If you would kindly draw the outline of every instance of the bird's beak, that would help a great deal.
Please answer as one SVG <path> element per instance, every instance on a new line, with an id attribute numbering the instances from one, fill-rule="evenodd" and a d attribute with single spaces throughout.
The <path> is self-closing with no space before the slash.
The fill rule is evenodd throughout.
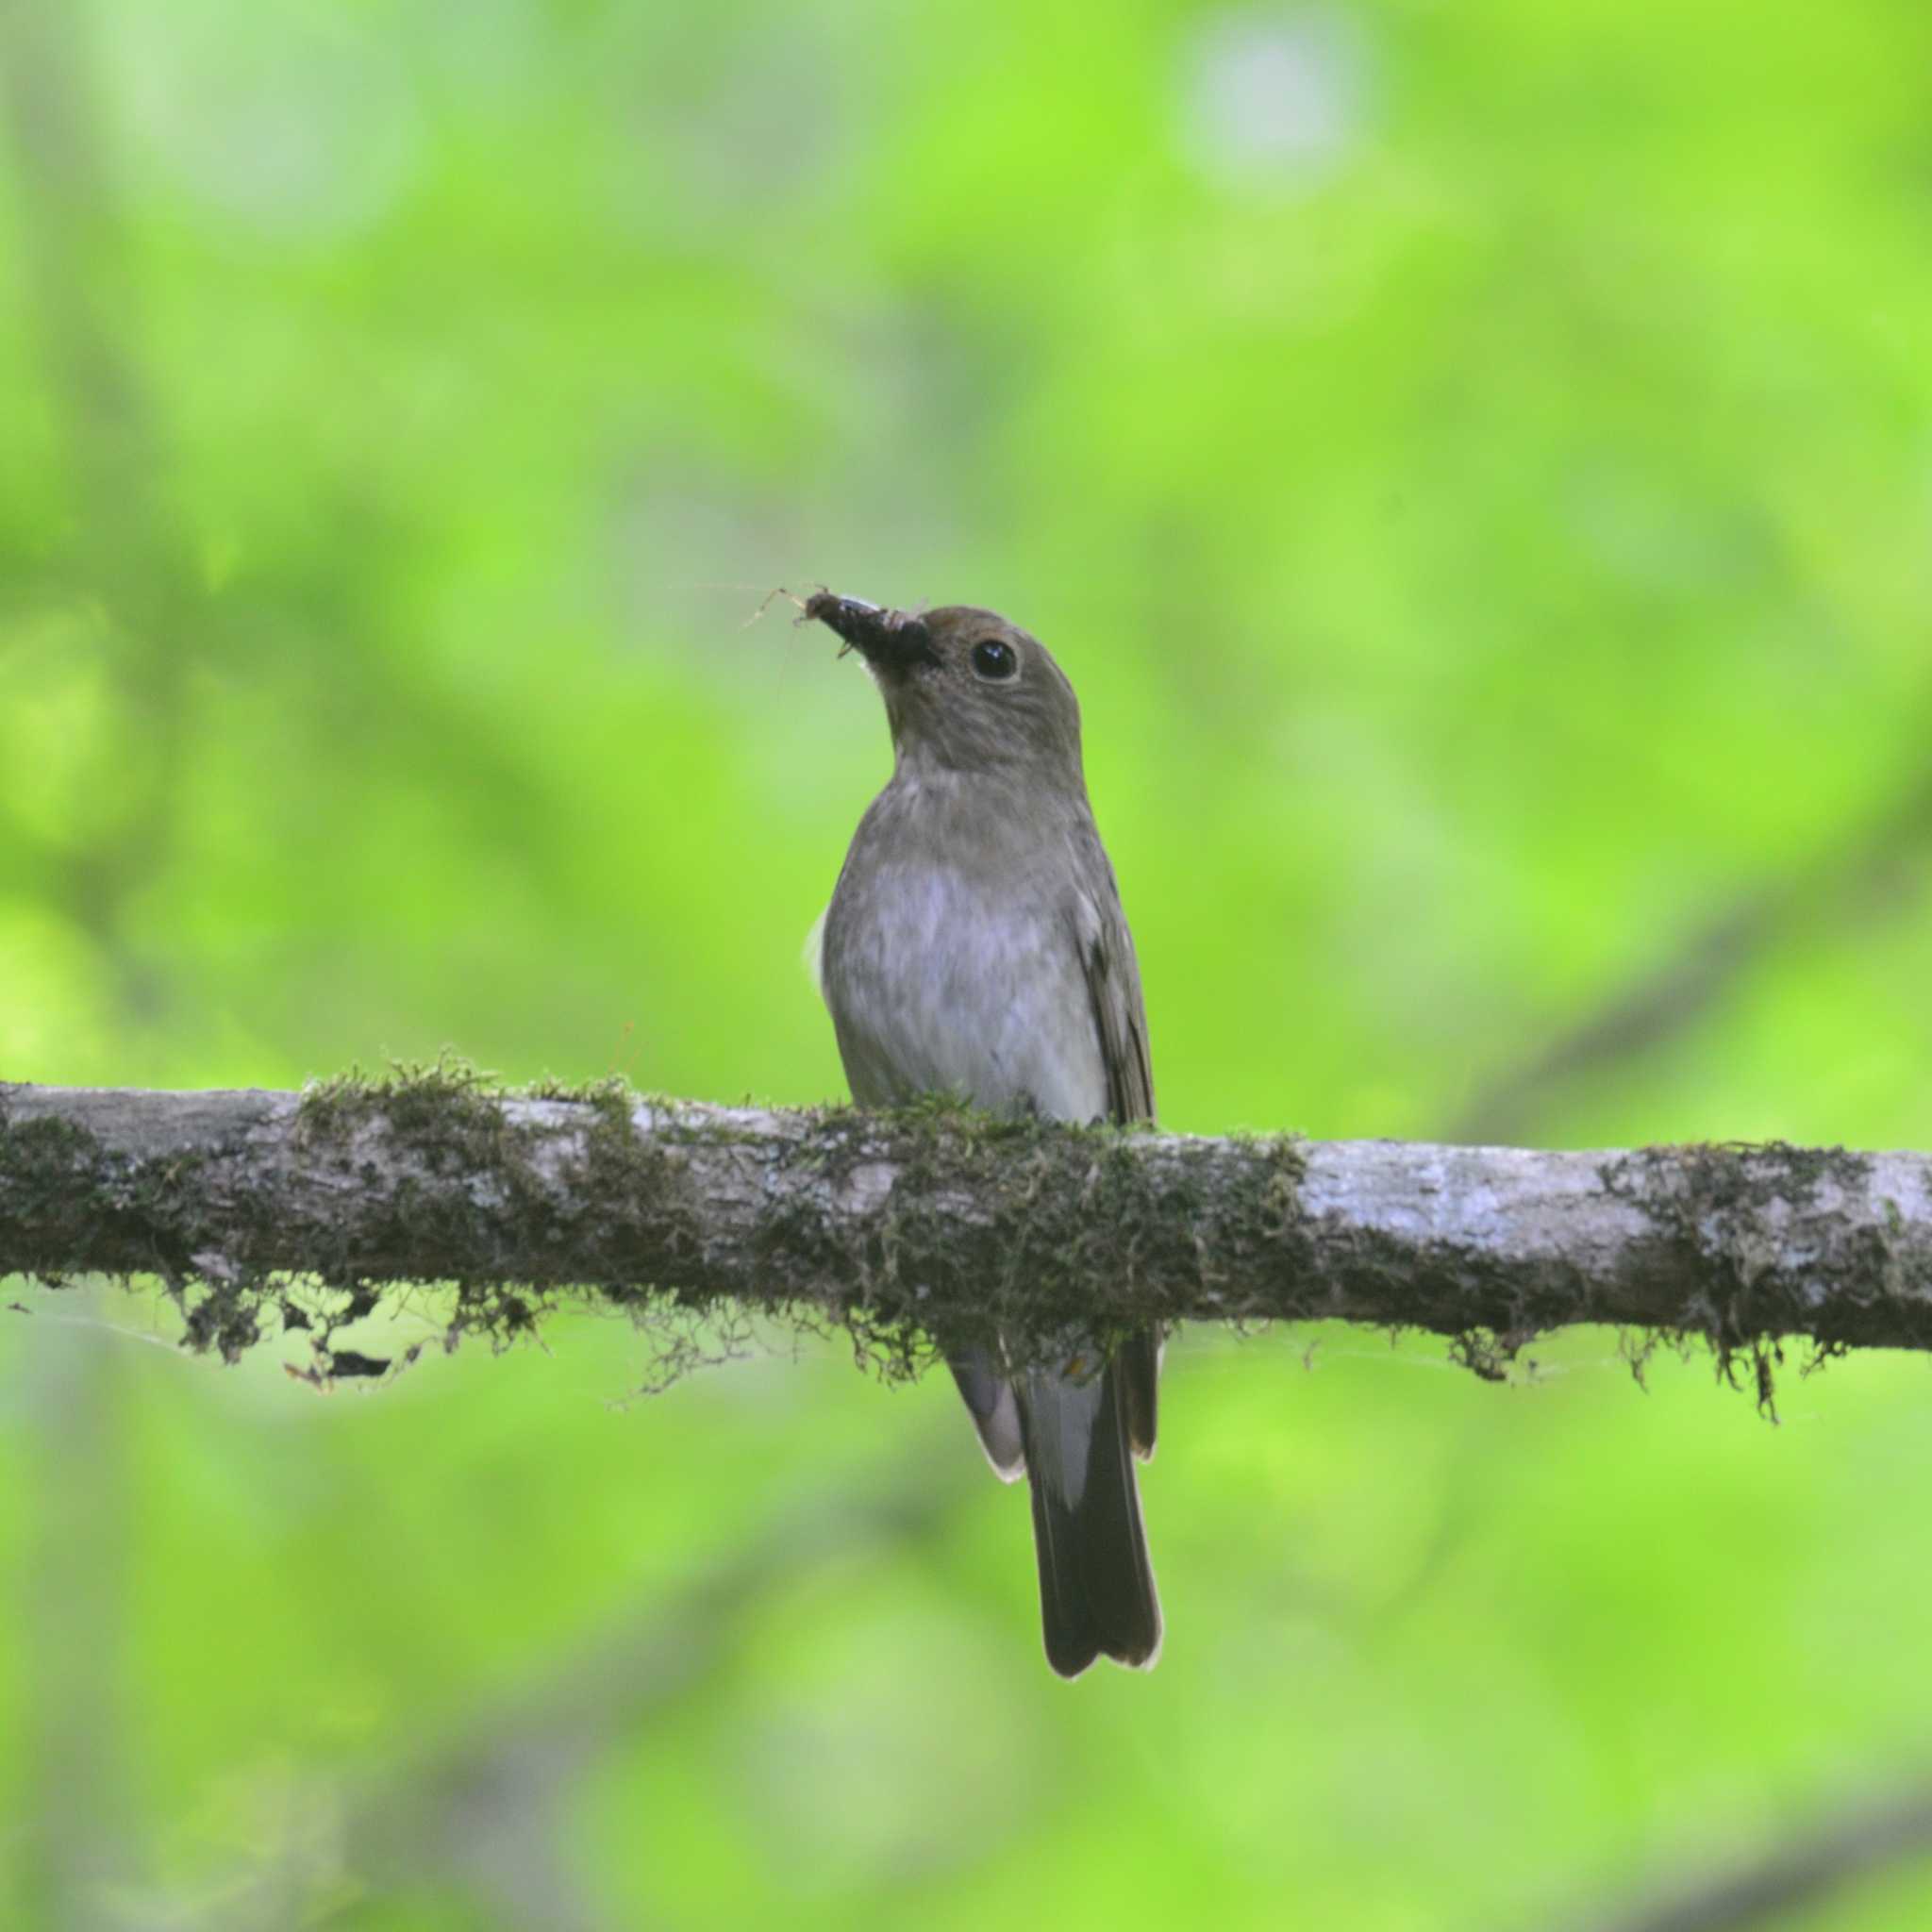
<path id="1" fill-rule="evenodd" d="M 926 623 L 915 615 L 820 591 L 808 598 L 804 608 L 805 619 L 821 621 L 841 637 L 847 645 L 858 649 L 875 672 L 903 674 L 918 664 L 939 661 Z"/>

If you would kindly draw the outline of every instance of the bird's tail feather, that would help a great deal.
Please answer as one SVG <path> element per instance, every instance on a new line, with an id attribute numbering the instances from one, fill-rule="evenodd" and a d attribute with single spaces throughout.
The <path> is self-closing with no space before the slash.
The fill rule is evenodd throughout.
<path id="1" fill-rule="evenodd" d="M 1118 1370 L 1111 1364 L 1096 1377 L 1080 1382 L 1038 1370 L 1024 1376 L 1021 1405 L 1041 1584 L 1045 1643 L 1049 1663 L 1062 1676 L 1076 1676 L 1103 1653 L 1125 1664 L 1149 1668 L 1158 1655 L 1162 1625 L 1142 1524 Z"/>

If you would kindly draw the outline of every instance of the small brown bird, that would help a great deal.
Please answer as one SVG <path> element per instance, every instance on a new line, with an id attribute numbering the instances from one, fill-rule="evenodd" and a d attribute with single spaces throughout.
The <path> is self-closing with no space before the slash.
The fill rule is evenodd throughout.
<path id="1" fill-rule="evenodd" d="M 820 978 L 855 1101 L 883 1107 L 939 1091 L 997 1113 L 1125 1123 L 1153 1120 L 1155 1107 L 1139 969 L 1118 891 L 1086 796 L 1076 696 L 1050 654 L 1028 633 L 988 610 L 958 606 L 913 615 L 820 591 L 804 608 L 862 655 L 885 700 L 894 748 L 894 774 L 860 821 L 823 924 Z M 1159 1336 L 1139 1333 L 1107 1361 L 1083 1349 L 1058 1368 L 1012 1370 L 991 1349 L 957 1354 L 950 1364 L 992 1468 L 1007 1481 L 1029 1475 L 1047 1659 L 1062 1676 L 1078 1675 L 1100 1653 L 1145 1668 L 1160 1649 L 1161 1620 L 1145 1543 L 1133 1463 L 1155 1449 Z"/>

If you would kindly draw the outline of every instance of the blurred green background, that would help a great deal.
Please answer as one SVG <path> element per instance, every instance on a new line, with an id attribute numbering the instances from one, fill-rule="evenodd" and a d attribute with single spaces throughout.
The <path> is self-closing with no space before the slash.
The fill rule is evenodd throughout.
<path id="1" fill-rule="evenodd" d="M 803 1103 L 843 1092 L 831 1034 L 798 957 L 889 752 L 865 678 L 760 598 L 775 583 L 1002 608 L 1049 641 L 1083 693 L 1091 786 L 1139 939 L 1167 1124 L 1591 1145 L 1708 1137 L 1932 1143 L 1932 14 L 1903 0 L 1292 5 L 649 6 L 607 0 L 17 0 L 0 9 L 0 1078 L 68 1083 L 271 1086 L 450 1047 L 509 1077 L 605 1075 L 694 1097 Z M 736 1362 L 637 1401 L 648 1351 L 620 1321 L 553 1324 L 539 1349 L 429 1357 L 392 1386 L 318 1398 L 263 1351 L 234 1372 L 177 1353 L 164 1306 L 7 1282 L 0 1328 L 0 1910 L 19 1927 L 1227 1926 L 1564 1926 L 1778 1843 L 1925 1769 L 1932 1384 L 1919 1360 L 1870 1357 L 1784 1378 L 1776 1428 L 1698 1359 L 1658 1359 L 1640 1393 L 1607 1333 L 1563 1338 L 1501 1390 L 1374 1333 L 1187 1334 L 1170 1350 L 1162 1454 L 1142 1485 L 1170 1628 L 1159 1670 L 1057 1684 L 1041 1658 L 1024 1501 L 988 1479 L 947 1386 L 887 1391 L 831 1349 Z M 1916 1923 L 1932 1875 L 1907 1862 L 1780 1923 L 1848 1932 Z"/>

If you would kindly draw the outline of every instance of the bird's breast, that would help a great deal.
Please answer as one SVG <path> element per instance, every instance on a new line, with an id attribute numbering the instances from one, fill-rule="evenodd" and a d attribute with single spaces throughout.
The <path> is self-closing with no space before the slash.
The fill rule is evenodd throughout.
<path id="1" fill-rule="evenodd" d="M 1108 1089 L 1091 1004 L 1065 909 L 1031 893 L 1006 889 L 991 872 L 924 858 L 869 854 L 856 846 L 826 915 L 823 984 L 854 1098 L 863 1105 L 897 1105 L 923 1093 L 946 1092 L 989 1110 L 1086 1120 L 1106 1112 Z"/>

